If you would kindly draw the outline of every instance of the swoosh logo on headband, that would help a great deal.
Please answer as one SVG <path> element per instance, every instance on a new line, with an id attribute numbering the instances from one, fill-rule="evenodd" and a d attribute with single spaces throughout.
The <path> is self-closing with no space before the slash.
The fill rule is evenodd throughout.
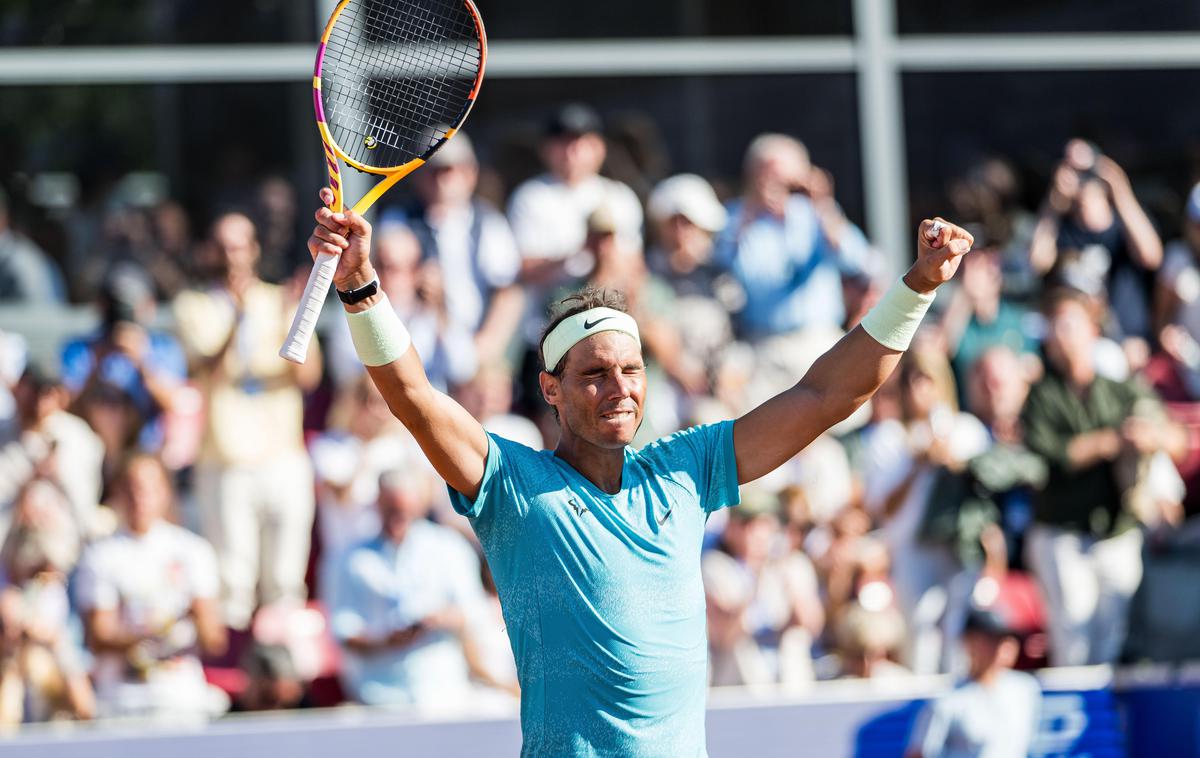
<path id="1" fill-rule="evenodd" d="M 597 325 L 606 320 L 613 318 L 614 317 L 603 317 L 594 321 L 589 321 L 585 320 L 584 325 L 583 324 L 585 330 L 589 330 L 593 328 Z"/>

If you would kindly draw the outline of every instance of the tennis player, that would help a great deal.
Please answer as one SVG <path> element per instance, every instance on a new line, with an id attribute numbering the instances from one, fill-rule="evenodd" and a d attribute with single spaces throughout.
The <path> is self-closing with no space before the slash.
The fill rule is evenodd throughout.
<path id="1" fill-rule="evenodd" d="M 920 224 L 917 261 L 855 329 L 819 359 L 796 385 L 737 420 L 687 429 L 637 450 L 628 447 L 643 417 L 646 379 L 638 325 L 617 296 L 591 289 L 564 300 L 553 314 L 541 344 L 540 390 L 559 418 L 561 438 L 554 451 L 538 451 L 490 434 L 464 409 L 429 384 L 405 327 L 380 291 L 370 260 L 371 227 L 360 215 L 320 209 L 309 245 L 311 253 L 341 253 L 333 282 L 344 302 L 356 350 L 395 415 L 406 425 L 450 488 L 455 508 L 470 520 L 495 578 L 521 685 L 522 756 L 692 757 L 705 755 L 706 629 L 700 558 L 703 527 L 710 512 L 739 503 L 738 486 L 771 472 L 868 399 L 894 369 L 940 285 L 950 279 L 974 240 L 962 228 L 937 220 Z"/>

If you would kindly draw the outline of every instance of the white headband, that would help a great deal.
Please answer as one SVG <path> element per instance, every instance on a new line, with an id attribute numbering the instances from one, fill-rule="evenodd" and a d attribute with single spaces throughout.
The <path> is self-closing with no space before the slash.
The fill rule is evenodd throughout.
<path id="1" fill-rule="evenodd" d="M 567 352 L 576 344 L 589 336 L 608 331 L 617 331 L 630 335 L 641 345 L 639 330 L 635 320 L 628 314 L 613 309 L 600 307 L 591 309 L 568 317 L 555 326 L 543 342 L 542 351 L 544 363 L 547 371 L 553 372 Z"/>

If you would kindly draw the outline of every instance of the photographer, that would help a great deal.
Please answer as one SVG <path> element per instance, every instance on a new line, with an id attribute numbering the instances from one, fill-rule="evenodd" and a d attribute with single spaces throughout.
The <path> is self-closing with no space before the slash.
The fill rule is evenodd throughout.
<path id="1" fill-rule="evenodd" d="M 101 316 L 101 324 L 97 332 L 71 340 L 62 348 L 62 381 L 76 401 L 87 398 L 102 387 L 114 388 L 127 396 L 137 410 L 143 423 L 137 438 L 138 447 L 147 452 L 159 451 L 163 442 L 163 414 L 173 408 L 177 389 L 187 378 L 186 357 L 178 342 L 167 333 L 149 328 L 155 317 L 154 288 L 144 270 L 136 264 L 123 262 L 113 266 L 105 278 L 96 304 Z"/>
<path id="2" fill-rule="evenodd" d="M 1151 295 L 1154 271 L 1162 264 L 1163 250 L 1161 240 L 1133 193 L 1128 176 L 1120 166 L 1091 143 L 1076 138 L 1067 144 L 1063 160 L 1058 164 L 1030 244 L 1031 265 L 1038 275 L 1050 274 L 1053 281 L 1108 299 L 1113 303 L 1115 337 L 1147 339 L 1151 334 Z"/>

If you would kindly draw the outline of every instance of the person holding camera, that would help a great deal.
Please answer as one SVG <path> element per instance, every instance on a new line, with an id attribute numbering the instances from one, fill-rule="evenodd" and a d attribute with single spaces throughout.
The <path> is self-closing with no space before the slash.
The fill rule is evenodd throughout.
<path id="1" fill-rule="evenodd" d="M 738 315 L 739 336 L 752 341 L 807 330 L 840 330 L 845 317 L 841 294 L 841 273 L 858 273 L 869 250 L 864 234 L 844 217 L 834 198 L 829 174 L 811 164 L 806 148 L 798 140 L 783 134 L 762 134 L 750 143 L 744 161 L 745 183 L 744 196 L 728 205 L 729 223 L 716 239 L 715 260 L 730 271 L 745 291 L 745 305 Z"/>
<path id="2" fill-rule="evenodd" d="M 76 401 L 102 390 L 115 390 L 126 397 L 137 411 L 143 426 L 137 434 L 137 446 L 148 453 L 161 449 L 164 437 L 163 415 L 175 406 L 177 389 L 187 380 L 187 359 L 178 341 L 168 333 L 151 328 L 156 308 L 153 284 L 144 269 L 132 262 L 119 262 L 110 269 L 102 284 L 97 303 L 101 322 L 97 331 L 68 341 L 61 350 L 61 380 Z"/>
<path id="3" fill-rule="evenodd" d="M 1038 275 L 1049 274 L 1052 280 L 1095 296 L 1106 296 L 1113 305 L 1113 323 L 1108 326 L 1115 337 L 1148 339 L 1151 335 L 1151 296 L 1154 273 L 1162 263 L 1163 247 L 1155 228 L 1133 193 L 1127 173 L 1112 159 L 1102 154 L 1094 144 L 1075 138 L 1067 144 L 1063 159 L 1057 167 L 1030 244 L 1031 265 Z"/>

